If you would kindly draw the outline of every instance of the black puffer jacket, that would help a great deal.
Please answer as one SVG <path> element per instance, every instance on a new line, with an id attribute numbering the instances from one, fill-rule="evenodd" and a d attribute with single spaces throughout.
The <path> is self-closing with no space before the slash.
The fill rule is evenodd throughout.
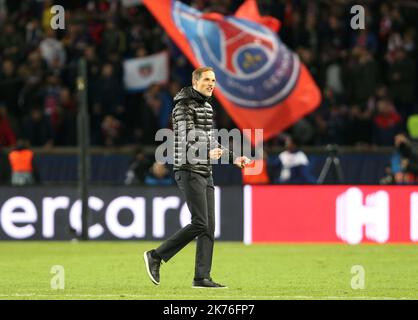
<path id="1" fill-rule="evenodd" d="M 174 171 L 181 170 L 187 170 L 195 172 L 205 176 L 211 175 L 212 171 L 209 155 L 209 151 L 215 148 L 220 148 L 229 153 L 229 159 L 231 163 L 235 157 L 233 152 L 220 145 L 213 136 L 213 109 L 209 102 L 209 98 L 202 95 L 191 87 L 185 87 L 178 92 L 174 99 L 175 106 L 172 113 L 173 123 L 173 127 L 175 135 L 174 146 Z"/>

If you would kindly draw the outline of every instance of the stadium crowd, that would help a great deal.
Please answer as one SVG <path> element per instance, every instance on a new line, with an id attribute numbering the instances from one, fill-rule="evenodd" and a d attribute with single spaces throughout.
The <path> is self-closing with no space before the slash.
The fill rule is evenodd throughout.
<path id="1" fill-rule="evenodd" d="M 73 1 L 0 0 L 0 146 L 13 147 L 19 138 L 27 139 L 32 147 L 76 146 L 76 128 L 77 96 L 75 84 L 78 59 L 85 56 L 88 66 L 88 101 L 91 125 L 91 144 L 100 146 L 143 145 L 155 144 L 154 135 L 159 128 L 169 127 L 173 95 L 183 86 L 189 85 L 192 67 L 139 0 L 136 5 L 129 5 L 132 1 L 77 0 Z M 287 130 L 303 145 L 323 145 L 328 144 L 393 146 L 396 134 L 416 131 L 408 121 L 411 116 L 418 113 L 417 93 L 417 6 L 407 1 L 339 1 L 257 0 L 261 14 L 274 16 L 283 22 L 279 33 L 282 40 L 297 53 L 309 69 L 322 91 L 323 99 L 319 108 Z M 143 92 L 129 93 L 123 87 L 123 59 L 146 56 L 167 49 L 170 55 L 170 82 L 166 85 L 153 85 Z M 189 0 L 184 2 L 200 10 L 231 14 L 242 4 L 243 0 Z M 363 31 L 350 28 L 350 9 L 356 3 L 365 7 L 366 27 Z M 55 31 L 50 28 L 51 8 L 56 3 L 65 7 L 65 29 Z M 215 120 L 217 127 L 231 129 L 236 125 L 215 100 Z M 283 136 L 279 135 L 269 141 L 269 145 L 283 145 Z"/>

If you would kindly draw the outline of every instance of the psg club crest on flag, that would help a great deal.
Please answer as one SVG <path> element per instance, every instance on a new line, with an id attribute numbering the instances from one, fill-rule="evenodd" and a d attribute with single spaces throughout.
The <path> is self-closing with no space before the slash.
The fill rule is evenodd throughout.
<path id="1" fill-rule="evenodd" d="M 320 91 L 306 68 L 295 53 L 288 49 L 278 36 L 278 32 L 281 22 L 275 18 L 260 15 L 255 0 L 246 0 L 233 15 L 225 16 L 218 13 L 204 13 L 176 0 L 143 0 L 144 4 L 156 18 L 170 37 L 195 67 L 208 66 L 214 69 L 217 80 L 217 88 L 213 93 L 240 129 L 263 129 L 263 139 L 269 139 L 298 121 L 319 106 L 321 99 Z M 251 141 L 254 145 L 259 142 L 252 134 Z"/>
<path id="2" fill-rule="evenodd" d="M 140 66 L 138 70 L 139 75 L 143 77 L 148 77 L 153 73 L 153 69 L 152 65 L 143 65 L 145 66 Z"/>
<path id="3" fill-rule="evenodd" d="M 228 99 L 238 106 L 246 108 L 254 108 L 273 107 L 287 97 L 294 87 L 300 71 L 300 63 L 297 55 L 288 50 L 272 30 L 264 26 L 247 20 L 239 19 L 235 17 L 223 17 L 216 14 L 206 15 L 180 2 L 174 2 L 173 19 L 177 27 L 187 38 L 200 65 L 210 66 L 214 69 L 217 80 L 217 85 Z"/>

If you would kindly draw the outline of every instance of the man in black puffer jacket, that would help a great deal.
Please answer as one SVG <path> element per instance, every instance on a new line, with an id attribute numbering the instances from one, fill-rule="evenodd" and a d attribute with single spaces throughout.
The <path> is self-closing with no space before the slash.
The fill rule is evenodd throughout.
<path id="1" fill-rule="evenodd" d="M 210 160 L 218 160 L 224 153 L 228 153 L 229 161 L 242 168 L 251 161 L 246 156 L 237 156 L 231 151 L 219 144 L 212 134 L 213 122 L 213 109 L 209 102 L 215 87 L 216 80 L 212 67 L 203 67 L 195 70 L 192 75 L 192 87 L 183 88 L 174 98 L 175 106 L 172 113 L 175 137 L 174 144 L 174 165 L 175 179 L 185 198 L 192 217 L 191 223 L 180 230 L 160 245 L 157 249 L 144 252 L 144 257 L 147 273 L 154 284 L 159 285 L 160 281 L 159 269 L 162 261 L 166 262 L 170 259 L 197 236 L 195 274 L 192 287 L 197 288 L 224 288 L 226 287 L 213 281 L 210 274 L 212 262 L 215 224 L 214 203 L 214 187 Z"/>

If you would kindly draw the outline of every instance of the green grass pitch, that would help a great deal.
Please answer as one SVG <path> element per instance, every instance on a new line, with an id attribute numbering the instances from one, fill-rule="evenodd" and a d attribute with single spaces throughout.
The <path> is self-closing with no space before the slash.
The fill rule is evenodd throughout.
<path id="1" fill-rule="evenodd" d="M 228 285 L 229 289 L 191 289 L 191 283 L 193 279 L 195 246 L 193 242 L 170 261 L 161 266 L 161 286 L 154 286 L 146 275 L 143 259 L 143 252 L 154 247 L 159 243 L 145 242 L 5 242 L 0 242 L 0 299 L 157 299 L 161 300 L 194 299 L 218 299 L 245 300 L 264 299 L 418 299 L 418 246 L 405 244 L 393 245 L 381 245 L 365 244 L 354 246 L 339 244 L 260 244 L 247 246 L 240 243 L 216 242 L 212 272 L 214 280 Z M 55 264 L 64 267 L 64 289 L 51 289 L 51 279 L 57 275 L 50 271 Z M 353 277 L 358 277 L 360 273 L 351 273 L 352 267 L 360 264 L 364 269 L 364 289 L 353 289 L 351 285 Z"/>

